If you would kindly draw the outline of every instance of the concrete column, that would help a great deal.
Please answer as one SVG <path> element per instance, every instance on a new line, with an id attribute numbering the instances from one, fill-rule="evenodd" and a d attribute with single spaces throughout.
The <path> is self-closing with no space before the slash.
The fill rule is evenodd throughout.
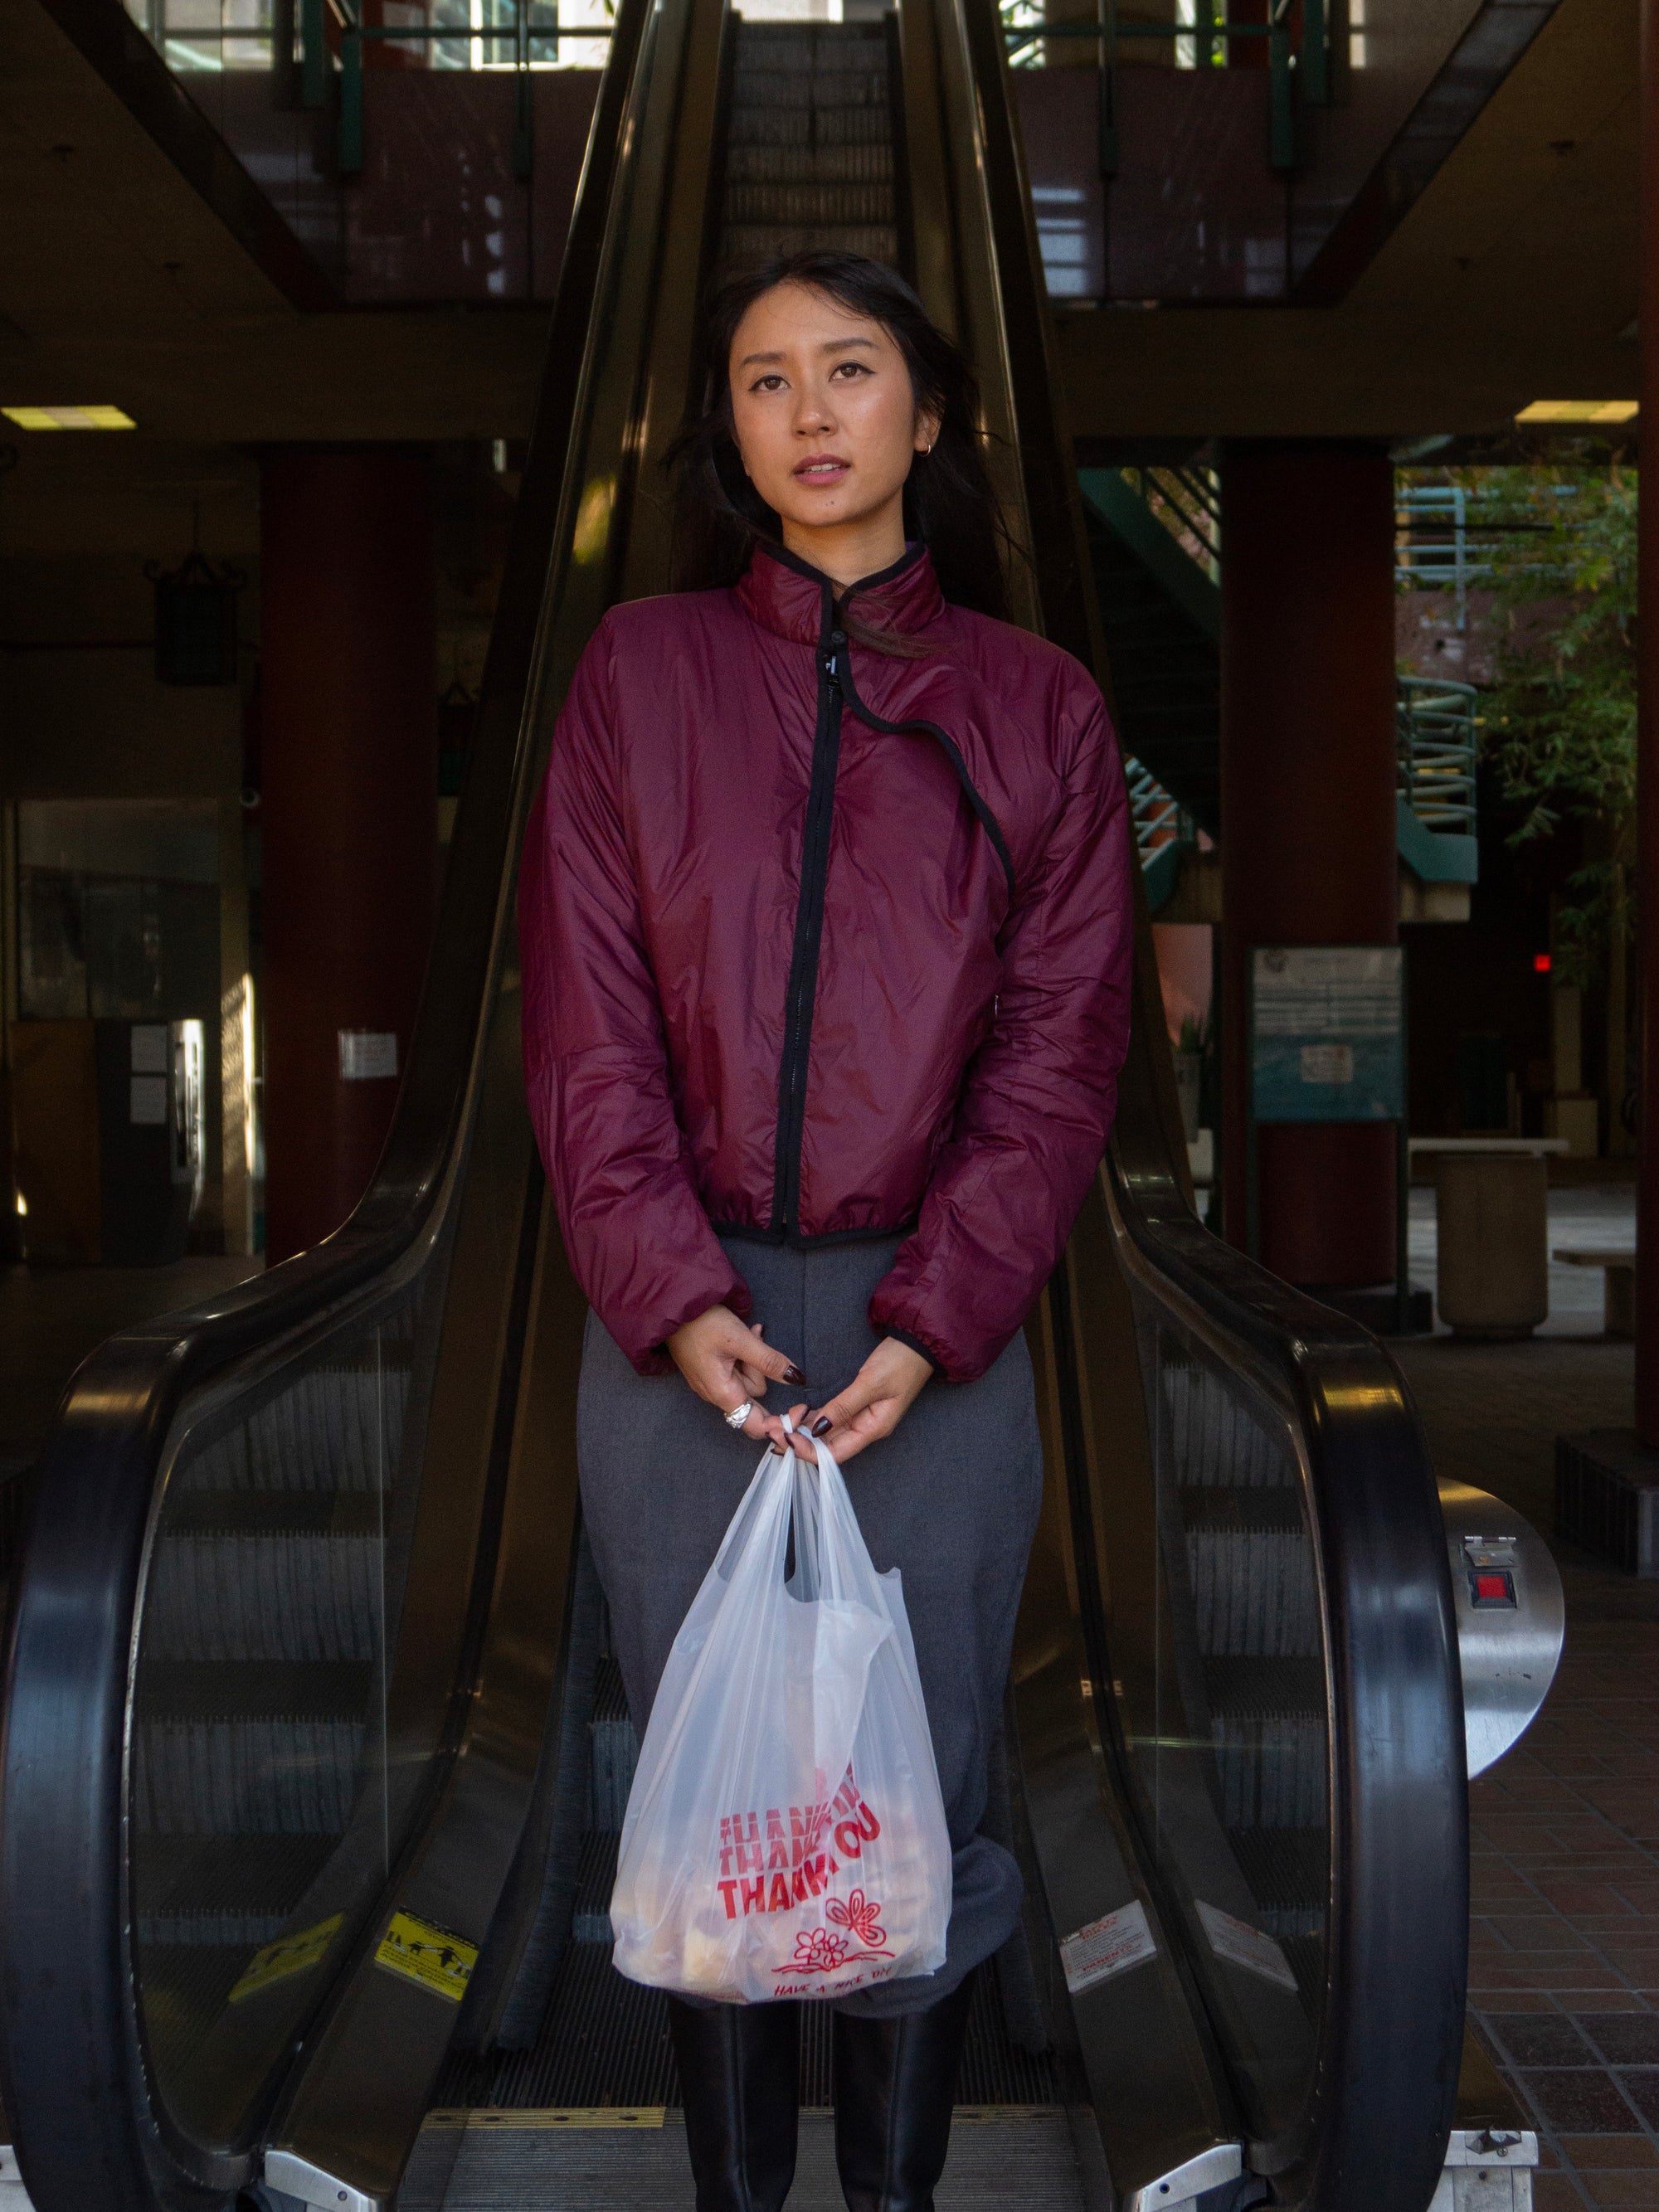
<path id="1" fill-rule="evenodd" d="M 1659 1448 L 1659 897 L 1653 895 L 1659 884 L 1659 482 L 1645 478 L 1639 508 L 1638 721 L 1637 860 L 1639 940 L 1637 966 L 1641 1003 L 1636 1316 L 1636 1425 L 1641 1443 Z M 1641 13 L 1641 237 L 1639 395 L 1644 424 L 1659 423 L 1659 0 L 1643 0 Z"/>
<path id="2" fill-rule="evenodd" d="M 436 679 L 429 464 L 401 452 L 299 448 L 268 455 L 262 473 L 262 910 L 267 1253 L 273 1262 L 317 1243 L 343 1221 L 367 1187 L 386 1135 L 409 1046 L 432 934 L 436 884 Z"/>
<path id="3" fill-rule="evenodd" d="M 1397 939 L 1393 482 L 1387 453 L 1369 447 L 1244 445 L 1227 452 L 1223 466 L 1221 832 L 1224 923 L 1224 1144 L 1226 1237 L 1246 1243 L 1245 1117 L 1249 1074 L 1246 1020 L 1249 951 L 1259 945 L 1390 944 Z M 1301 1285 L 1354 1287 L 1391 1281 L 1395 1273 L 1395 1132 L 1391 1125 L 1267 1127 L 1259 1133 L 1260 1256 L 1275 1273 Z"/>

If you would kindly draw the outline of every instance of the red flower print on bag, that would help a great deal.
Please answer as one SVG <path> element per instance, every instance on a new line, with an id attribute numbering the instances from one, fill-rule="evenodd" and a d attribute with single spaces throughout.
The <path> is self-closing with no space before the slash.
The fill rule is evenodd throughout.
<path id="1" fill-rule="evenodd" d="M 833 1898 L 825 1905 L 826 1916 L 830 1921 L 848 1929 L 854 1941 L 864 1946 L 876 1948 L 885 1944 L 885 1933 L 879 1924 L 880 1904 L 866 1899 L 861 1890 L 854 1889 L 845 1904 Z"/>
<path id="2" fill-rule="evenodd" d="M 796 1938 L 794 1968 L 805 1971 L 833 1972 L 842 1964 L 847 1949 L 846 1939 L 831 1934 L 821 1928 L 811 1931 L 800 1933 Z"/>
<path id="3" fill-rule="evenodd" d="M 860 1961 L 892 1956 L 879 1920 L 880 1902 L 866 1899 L 861 1890 L 854 1890 L 845 1903 L 831 1898 L 824 1907 L 828 1920 L 849 1931 L 848 1936 L 836 1935 L 823 1928 L 801 1932 L 796 1937 L 794 1959 L 788 1966 L 777 1968 L 778 1974 L 817 1972 L 830 1974 L 842 1966 Z M 849 1942 L 863 1948 L 849 1948 Z"/>

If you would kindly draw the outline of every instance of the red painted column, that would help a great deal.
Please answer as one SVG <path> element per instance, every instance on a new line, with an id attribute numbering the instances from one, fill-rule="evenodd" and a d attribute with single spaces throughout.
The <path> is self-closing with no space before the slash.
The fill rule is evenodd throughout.
<path id="1" fill-rule="evenodd" d="M 1638 902 L 1639 939 L 1637 965 L 1640 998 L 1640 1104 L 1638 1143 L 1638 1261 L 1635 1328 L 1636 1425 L 1641 1443 L 1659 1448 L 1659 464 L 1643 479 L 1638 516 Z M 1659 422 L 1659 0 L 1643 0 L 1641 14 L 1641 231 L 1639 422 L 1649 429 Z"/>
<path id="2" fill-rule="evenodd" d="M 409 1046 L 432 934 L 436 890 L 436 677 L 429 463 L 410 453 L 299 447 L 268 454 L 262 471 L 262 903 L 267 1255 L 274 1261 L 315 1243 L 341 1224 L 366 1189 L 386 1135 Z M 396 1036 L 398 1076 L 344 1077 L 341 1032 Z"/>
<path id="3" fill-rule="evenodd" d="M 1249 445 L 1229 450 L 1223 462 L 1223 626 L 1221 696 L 1221 837 L 1224 928 L 1223 1075 L 1225 1234 L 1237 1246 L 1247 1243 L 1246 1130 L 1248 972 L 1253 946 L 1389 944 L 1397 940 L 1393 477 L 1386 452 L 1343 445 Z M 1392 1281 L 1395 1273 L 1395 1128 L 1388 1124 L 1265 1127 L 1258 1136 L 1260 1256 L 1275 1273 L 1300 1285 L 1356 1287 Z"/>

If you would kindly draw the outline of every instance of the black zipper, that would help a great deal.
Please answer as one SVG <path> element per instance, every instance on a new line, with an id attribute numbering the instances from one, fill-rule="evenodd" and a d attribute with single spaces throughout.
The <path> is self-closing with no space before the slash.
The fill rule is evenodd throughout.
<path id="1" fill-rule="evenodd" d="M 815 999 L 842 715 L 842 657 L 847 651 L 847 637 L 835 622 L 833 599 L 826 587 L 817 659 L 817 713 L 802 850 L 800 885 L 787 996 L 785 1031 L 780 1079 L 772 1231 L 787 1237 L 797 1231 L 808 1060 Z"/>

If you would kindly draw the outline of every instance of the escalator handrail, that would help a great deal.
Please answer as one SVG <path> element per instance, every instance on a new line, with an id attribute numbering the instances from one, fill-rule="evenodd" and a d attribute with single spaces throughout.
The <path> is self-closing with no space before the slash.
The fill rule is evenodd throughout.
<path id="1" fill-rule="evenodd" d="M 593 117 L 554 310 L 548 353 L 422 1000 L 392 1130 L 369 1189 L 345 1224 L 323 1243 L 218 1298 L 124 1331 L 92 1352 L 71 1380 L 32 1473 L 32 1498 L 9 1609 L 0 1740 L 0 1887 L 9 1913 L 0 1968 L 0 2085 L 27 2169 L 72 2175 L 78 2201 L 126 2205 L 217 2203 L 248 2179 L 246 2158 L 217 2154 L 181 2136 L 147 2079 L 133 1981 L 123 1796 L 138 1585 L 159 1478 L 186 1400 L 242 1363 L 372 1302 L 440 1219 L 465 1151 L 493 991 L 506 957 L 512 919 L 509 847 L 518 830 L 535 738 L 533 677 L 573 497 L 565 461 L 583 397 L 589 328 L 601 276 L 616 186 L 628 153 L 623 127 L 635 64 L 657 0 L 621 0 Z"/>
<path id="2" fill-rule="evenodd" d="M 1357 1323 L 1291 1287 L 1201 1228 L 1170 1180 L 1155 1191 L 1114 1162 L 1109 1177 L 1121 1259 L 1165 1304 L 1188 1304 L 1252 1389 L 1287 1413 L 1297 1436 L 1317 1566 L 1331 1681 L 1331 1891 L 1318 2065 L 1307 2104 L 1274 2153 L 1304 2172 L 1307 2202 L 1378 2208 L 1426 2203 L 1436 2185 L 1455 2108 L 1467 1978 L 1468 1804 L 1455 1615 L 1433 1470 L 1408 1396 L 1388 1352 Z"/>
<path id="3" fill-rule="evenodd" d="M 1291 2201 L 1377 2212 L 1430 2199 L 1455 2108 L 1466 1984 L 1468 1803 L 1455 1618 L 1432 1468 L 1403 1383 L 1383 1347 L 1358 1325 L 1301 1294 L 1213 1237 L 1196 1220 L 1185 1186 L 1171 1067 L 1152 1049 L 1124 1073 L 1146 1086 L 1121 1115 L 1106 1174 L 1121 1260 L 1172 1286 L 1230 1345 L 1234 1364 L 1292 1417 L 1303 1456 L 1333 1678 L 1331 1893 L 1325 2002 L 1316 2076 L 1305 2109 L 1282 2143 L 1252 2147 L 1295 2183 Z M 1105 677 L 1078 487 L 1000 24 L 987 0 L 951 0 L 972 79 L 984 157 L 979 167 L 998 265 L 1002 345 L 1013 400 L 1034 571 L 1045 632 Z M 1136 983 L 1136 1018 L 1148 1036 L 1163 1032 L 1161 995 L 1144 962 Z"/>

